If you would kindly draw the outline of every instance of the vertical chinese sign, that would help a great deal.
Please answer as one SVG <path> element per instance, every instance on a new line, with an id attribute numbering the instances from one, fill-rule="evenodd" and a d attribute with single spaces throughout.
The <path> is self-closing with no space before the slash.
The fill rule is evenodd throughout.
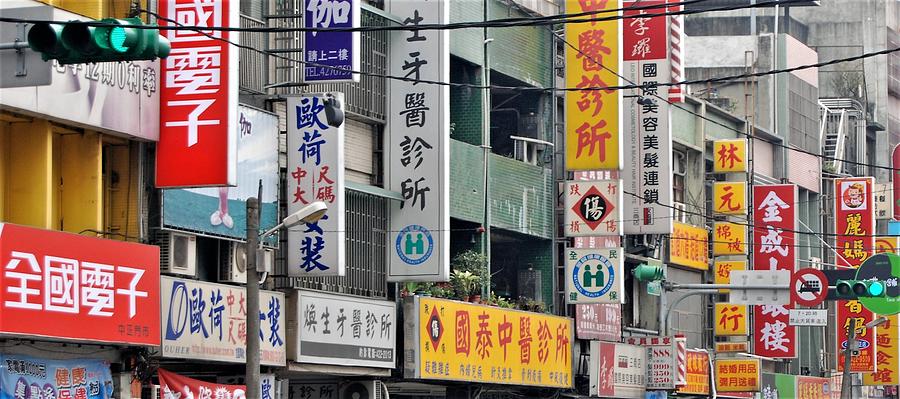
<path id="1" fill-rule="evenodd" d="M 29 337 L 42 336 L 91 342 L 154 346 L 160 344 L 159 281 L 159 247 L 104 239 L 57 231 L 45 230 L 0 222 L 0 264 L 3 268 L 0 283 L 0 334 Z"/>
<path id="2" fill-rule="evenodd" d="M 715 284 L 731 284 L 730 275 L 733 270 L 747 270 L 747 262 L 742 260 L 743 261 L 718 261 L 714 262 L 714 270 L 715 274 L 714 279 Z M 719 293 L 729 293 L 729 289 L 720 289 Z"/>
<path id="3" fill-rule="evenodd" d="M 232 186 L 236 184 L 236 158 L 238 87 L 238 50 L 225 41 L 238 42 L 238 32 L 179 30 L 165 30 L 165 34 L 171 45 L 170 56 L 161 61 L 160 120 L 156 159 L 156 186 L 163 187 Z M 238 2 L 231 0 L 211 0 L 200 3 L 194 0 L 162 0 L 158 7 L 161 17 L 158 21 L 161 26 L 171 25 L 165 17 L 190 26 L 207 27 L 239 27 Z"/>
<path id="4" fill-rule="evenodd" d="M 486 306 L 420 296 L 407 298 L 402 312 L 410 318 L 406 323 L 415 333 L 405 334 L 404 348 L 415 354 L 405 356 L 404 377 L 430 380 L 457 381 L 472 381 L 483 383 L 569 388 L 573 383 L 572 366 L 573 320 L 569 318 Z"/>
<path id="5" fill-rule="evenodd" d="M 644 14 L 653 14 L 664 9 L 665 0 L 645 0 L 640 2 L 630 1 L 623 2 L 625 20 L 623 24 L 622 73 L 626 80 L 642 86 L 641 88 L 629 90 L 629 96 L 622 102 L 624 152 L 626 169 L 624 175 L 627 191 L 638 195 L 629 195 L 625 202 L 627 221 L 624 228 L 626 234 L 672 234 L 672 137 L 670 127 L 670 104 L 664 100 L 666 93 L 659 95 L 657 83 L 669 83 L 671 72 L 668 49 L 667 16 L 640 17 Z M 637 6 L 660 6 L 656 9 L 626 9 Z"/>
<path id="6" fill-rule="evenodd" d="M 748 171 L 747 148 L 747 141 L 743 139 L 731 139 L 727 140 L 715 140 L 713 145 L 714 169 L 714 173 L 739 173 Z"/>
<path id="7" fill-rule="evenodd" d="M 836 235 L 835 244 L 838 254 L 836 262 L 839 266 L 848 266 L 857 268 L 874 253 L 875 241 L 875 220 L 873 194 L 874 178 L 870 177 L 835 179 L 835 229 Z M 837 301 L 836 325 L 837 331 L 837 371 L 843 371 L 844 358 L 842 347 L 847 342 L 847 329 L 853 318 L 857 331 L 857 339 L 868 342 L 868 346 L 860 345 L 860 355 L 851 358 L 851 372 L 871 372 L 875 370 L 875 342 L 863 325 L 874 318 L 873 313 L 863 307 L 859 301 Z"/>
<path id="8" fill-rule="evenodd" d="M 390 39 L 390 70 L 392 75 L 401 76 L 414 81 L 389 80 L 388 153 L 389 189 L 402 194 L 403 202 L 391 204 L 389 250 L 391 254 L 388 273 L 388 281 L 447 281 L 449 276 L 449 89 L 446 85 L 424 84 L 415 80 L 449 82 L 449 34 L 447 30 L 392 31 Z M 446 24 L 449 20 L 449 6 L 447 0 L 421 1 L 391 1 L 385 3 L 386 11 L 399 17 L 404 25 L 411 27 L 429 24 Z"/>
<path id="9" fill-rule="evenodd" d="M 344 125 L 337 128 L 327 125 L 324 108 L 325 95 L 311 94 L 297 97 L 289 97 L 287 101 L 287 138 L 288 154 L 286 190 L 289 214 L 295 213 L 312 202 L 321 201 L 327 204 L 327 213 L 317 222 L 303 224 L 288 231 L 288 274 L 292 276 L 343 276 L 345 270 L 344 153 Z M 329 93 L 335 97 L 344 105 L 342 93 Z"/>
<path id="10" fill-rule="evenodd" d="M 897 347 L 900 343 L 900 325 L 898 325 L 898 315 L 887 316 L 888 321 L 879 326 L 875 329 L 877 346 L 875 358 L 876 366 L 876 371 L 869 373 L 863 373 L 863 385 L 896 385 L 900 384 L 900 373 L 897 372 L 900 367 L 900 352 Z"/>
<path id="11" fill-rule="evenodd" d="M 713 256 L 732 255 L 747 255 L 747 226 L 741 223 L 725 222 L 715 222 L 713 226 Z"/>
<path id="12" fill-rule="evenodd" d="M 765 185 L 753 187 L 753 242 L 753 270 L 787 270 L 793 273 L 796 264 L 795 231 L 797 227 L 797 189 L 796 185 Z M 774 358 L 793 358 L 797 356 L 797 334 L 796 327 L 789 325 L 789 310 L 793 308 L 793 304 L 779 305 L 754 305 L 754 321 L 753 325 L 754 349 L 757 355 Z"/>
<path id="13" fill-rule="evenodd" d="M 344 81 L 359 81 L 359 75 L 351 72 L 360 70 L 360 32 L 332 32 L 308 31 L 303 33 L 304 43 L 304 60 L 302 81 L 309 83 Z M 302 4 L 303 10 L 303 26 L 307 28 L 329 29 L 340 28 L 356 28 L 360 26 L 360 0 L 304 0 Z"/>
<path id="14" fill-rule="evenodd" d="M 686 385 L 678 388 L 677 393 L 682 394 L 705 395 L 709 395 L 710 391 L 710 364 L 709 353 L 697 350 L 688 350 L 686 356 L 687 373 L 686 378 Z"/>
<path id="15" fill-rule="evenodd" d="M 746 215 L 747 211 L 747 181 L 735 181 L 733 182 L 715 182 L 713 188 L 713 212 L 718 214 L 733 215 Z"/>
<path id="16" fill-rule="evenodd" d="M 604 21 L 592 21 L 588 23 L 571 23 L 565 25 L 565 36 L 571 40 L 575 48 L 566 47 L 566 69 L 565 86 L 584 90 L 565 92 L 566 128 L 565 136 L 566 170 L 595 170 L 600 169 L 617 170 L 622 168 L 622 141 L 620 137 L 620 128 L 622 91 L 604 89 L 621 85 L 618 73 L 621 69 L 621 44 L 622 20 L 613 19 Z M 616 10 L 620 8 L 620 0 L 597 1 L 566 0 L 566 12 L 577 13 Z M 597 14 L 604 17 L 615 16 L 617 11 Z"/>
<path id="17" fill-rule="evenodd" d="M 743 305 L 727 303 L 715 303 L 715 316 L 716 320 L 715 333 L 716 336 L 747 336 L 749 332 L 748 327 L 749 316 L 747 305 Z"/>

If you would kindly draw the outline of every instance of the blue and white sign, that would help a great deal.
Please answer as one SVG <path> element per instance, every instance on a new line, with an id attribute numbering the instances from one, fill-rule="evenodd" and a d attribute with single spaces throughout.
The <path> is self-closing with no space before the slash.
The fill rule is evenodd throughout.
<path id="1" fill-rule="evenodd" d="M 161 299 L 162 357 L 192 359 L 242 363 L 246 362 L 246 323 L 247 317 L 245 288 L 241 287 L 161 276 Z M 260 333 L 261 365 L 284 366 L 286 362 L 286 329 L 287 311 L 284 293 L 260 290 Z"/>
<path id="2" fill-rule="evenodd" d="M 345 270 L 344 147 L 344 125 L 338 128 L 327 125 L 324 109 L 325 94 L 306 94 L 306 95 L 287 98 L 287 144 L 288 148 L 287 165 L 287 213 L 292 214 L 313 201 L 324 201 L 328 208 L 324 217 L 317 222 L 293 227 L 288 231 L 288 242 L 287 271 L 290 276 L 344 276 Z M 327 94 L 338 99 L 343 107 L 344 103 L 343 93 L 336 92 Z"/>
<path id="3" fill-rule="evenodd" d="M 624 295 L 624 283 L 623 264 L 624 248 L 584 249 L 567 248 L 566 253 L 566 270 L 567 290 L 566 301 L 571 304 L 584 303 L 623 303 Z"/>
<path id="4" fill-rule="evenodd" d="M 115 392 L 109 363 L 103 360 L 91 359 L 52 360 L 22 355 L 0 354 L 0 399 L 51 399 L 60 398 L 83 399 L 112 399 Z"/>
<path id="5" fill-rule="evenodd" d="M 308 31 L 303 34 L 305 44 L 304 49 L 303 81 L 310 83 L 319 82 L 351 81 L 358 82 L 360 76 L 351 72 L 360 70 L 360 32 L 334 32 Z M 332 28 L 358 28 L 360 24 L 360 9 L 359 0 L 303 0 L 304 11 L 303 24 L 305 28 L 327 29 Z"/>
<path id="6" fill-rule="evenodd" d="M 404 200 L 391 203 L 389 243 L 392 247 L 387 281 L 449 281 L 449 87 L 440 85 L 424 84 L 413 81 L 389 80 L 388 138 L 388 189 L 401 194 Z M 390 74 L 416 80 L 449 82 L 449 39 L 448 30 L 390 31 Z M 446 0 L 390 0 L 385 3 L 385 12 L 397 16 L 403 25 L 411 27 L 429 24 L 446 24 L 449 19 L 449 6 Z"/>

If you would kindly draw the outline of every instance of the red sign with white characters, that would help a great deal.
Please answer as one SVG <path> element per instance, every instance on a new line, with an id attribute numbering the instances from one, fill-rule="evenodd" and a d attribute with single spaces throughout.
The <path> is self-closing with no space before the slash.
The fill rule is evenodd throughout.
<path id="1" fill-rule="evenodd" d="M 835 230 L 836 234 L 835 245 L 838 254 L 836 263 L 840 266 L 858 267 L 867 259 L 874 254 L 875 240 L 875 226 L 874 199 L 872 193 L 875 178 L 869 177 L 835 179 Z M 856 372 L 874 371 L 875 367 L 875 346 L 871 336 L 867 336 L 868 332 L 862 325 L 874 319 L 874 314 L 865 308 L 857 301 L 837 301 L 837 346 L 841 349 L 847 340 L 847 328 L 850 323 L 850 319 L 854 319 L 857 330 L 857 338 L 860 343 L 860 355 L 851 358 L 851 371 Z M 844 357 L 841 350 L 837 350 L 838 355 L 837 370 L 843 371 Z"/>
<path id="2" fill-rule="evenodd" d="M 160 345 L 159 278 L 159 247 L 104 239 L 5 223 L 0 223 L 0 264 L 3 268 L 0 283 L 0 334 L 51 337 L 84 341 L 147 345 Z"/>
<path id="3" fill-rule="evenodd" d="M 634 61 L 652 59 L 666 59 L 668 54 L 668 35 L 666 17 L 662 16 L 653 18 L 649 17 L 638 17 L 643 14 L 658 15 L 665 11 L 666 0 L 644 0 L 639 2 L 631 1 L 623 2 L 624 11 L 623 30 L 623 61 Z M 644 8 L 651 6 L 659 6 L 659 8 L 649 9 Z M 642 7 L 643 9 L 628 9 L 634 7 Z"/>
<path id="4" fill-rule="evenodd" d="M 753 270 L 789 270 L 792 274 L 796 266 L 795 232 L 797 224 L 796 217 L 797 185 L 763 185 L 753 187 Z M 787 305 L 766 305 L 754 306 L 754 321 L 753 326 L 754 348 L 757 355 L 775 358 L 793 358 L 797 356 L 797 336 L 796 327 L 789 325 L 789 310 L 793 308 L 793 304 Z"/>
<path id="5" fill-rule="evenodd" d="M 246 385 L 229 385 L 206 382 L 187 377 L 162 369 L 158 369 L 158 374 L 160 383 L 161 397 L 166 398 L 200 398 L 200 399 L 213 397 L 218 398 L 246 399 Z"/>
<path id="6" fill-rule="evenodd" d="M 161 61 L 159 142 L 157 146 L 156 183 L 158 187 L 231 186 L 236 185 L 236 155 L 238 87 L 237 79 L 238 51 L 220 38 L 237 44 L 238 32 L 178 30 L 164 30 L 165 34 L 171 45 L 170 55 Z M 161 0 L 158 8 L 160 15 L 186 25 L 206 27 L 238 27 L 238 1 L 208 0 L 201 2 L 193 0 Z M 166 20 L 158 19 L 160 25 L 171 25 Z"/>

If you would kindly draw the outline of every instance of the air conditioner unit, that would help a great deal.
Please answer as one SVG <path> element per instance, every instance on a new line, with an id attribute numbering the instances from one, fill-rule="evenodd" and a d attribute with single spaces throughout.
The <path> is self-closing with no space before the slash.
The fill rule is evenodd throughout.
<path id="1" fill-rule="evenodd" d="M 377 380 L 370 380 L 366 381 L 355 381 L 342 385 L 340 389 L 339 399 L 389 399 L 389 395 L 386 388 L 382 382 Z"/>
<path id="2" fill-rule="evenodd" d="M 677 151 L 672 153 L 675 155 L 673 157 L 673 173 L 679 175 L 684 176 L 686 172 L 686 164 L 687 162 L 685 153 L 677 152 Z"/>
<path id="3" fill-rule="evenodd" d="M 686 205 L 687 204 L 675 202 L 673 208 L 674 206 L 673 214 L 674 220 L 684 223 L 686 223 L 687 218 Z"/>
<path id="4" fill-rule="evenodd" d="M 162 232 L 157 242 L 160 248 L 161 272 L 166 273 L 195 277 L 197 265 L 197 249 L 196 236 L 190 234 L 171 232 Z"/>
<path id="5" fill-rule="evenodd" d="M 228 252 L 224 262 L 220 261 L 220 266 L 218 280 L 225 283 L 236 283 L 245 284 L 247 277 L 247 261 L 248 253 L 246 243 L 232 242 L 234 243 L 227 243 Z"/>

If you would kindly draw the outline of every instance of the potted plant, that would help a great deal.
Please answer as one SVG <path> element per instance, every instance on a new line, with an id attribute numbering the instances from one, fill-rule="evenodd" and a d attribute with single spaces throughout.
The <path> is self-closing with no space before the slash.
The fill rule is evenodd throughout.
<path id="1" fill-rule="evenodd" d="M 457 297 L 462 300 L 468 302 L 472 293 L 477 277 L 471 271 L 466 271 L 454 270 L 451 274 L 450 283 Z"/>
<path id="2" fill-rule="evenodd" d="M 486 256 L 478 252 L 467 250 L 460 253 L 453 259 L 452 264 L 453 270 L 461 273 L 465 273 L 467 280 L 471 274 L 470 286 L 467 293 L 462 296 L 468 295 L 473 303 L 480 303 L 483 289 L 490 287 L 490 273 L 489 275 Z"/>

